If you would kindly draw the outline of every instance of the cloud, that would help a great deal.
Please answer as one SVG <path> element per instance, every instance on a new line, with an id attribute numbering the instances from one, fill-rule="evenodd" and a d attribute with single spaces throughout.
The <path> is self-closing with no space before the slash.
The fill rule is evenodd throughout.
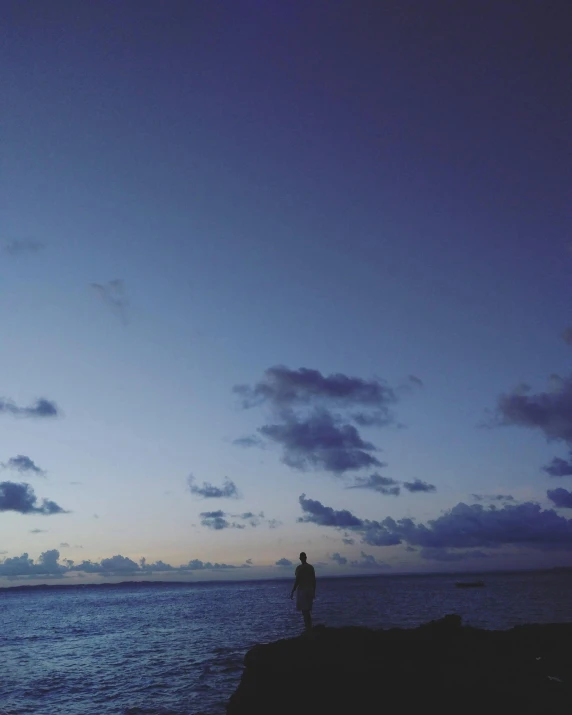
<path id="1" fill-rule="evenodd" d="M 345 545 L 354 545 L 355 543 L 355 539 L 346 537 L 345 536 L 342 540 Z"/>
<path id="2" fill-rule="evenodd" d="M 415 552 L 418 550 L 415 548 L 410 546 L 406 546 L 405 549 L 405 551 L 410 552 Z"/>
<path id="3" fill-rule="evenodd" d="M 259 512 L 257 515 L 252 512 L 245 512 L 240 514 L 232 514 L 231 516 L 248 522 L 250 526 L 254 527 L 258 527 L 262 522 L 264 518 L 264 512 Z"/>
<path id="4" fill-rule="evenodd" d="M 348 560 L 346 557 L 341 556 L 339 552 L 334 552 L 336 553 L 333 553 L 331 557 L 330 557 L 332 561 L 334 561 L 339 565 L 346 565 Z"/>
<path id="5" fill-rule="evenodd" d="M 268 528 L 273 529 L 277 528 L 282 525 L 282 521 L 275 519 L 269 519 L 268 521 L 267 519 Z"/>
<path id="6" fill-rule="evenodd" d="M 572 345 L 572 326 L 569 326 L 563 331 L 562 336 L 563 339 L 567 344 Z"/>
<path id="7" fill-rule="evenodd" d="M 378 450 L 372 443 L 363 440 L 353 425 L 340 423 L 335 417 L 325 410 L 317 410 L 306 418 L 298 418 L 292 413 L 284 415 L 281 423 L 266 425 L 258 429 L 262 435 L 283 446 L 283 462 L 294 469 L 304 470 L 308 468 L 321 469 L 338 474 L 351 470 L 358 470 L 364 467 L 381 466 L 379 460 L 371 453 Z"/>
<path id="8" fill-rule="evenodd" d="M 376 560 L 374 556 L 361 551 L 361 560 L 353 560 L 350 562 L 350 566 L 358 568 L 367 568 L 365 569 L 374 568 L 390 568 L 388 564 Z"/>
<path id="9" fill-rule="evenodd" d="M 34 534 L 43 533 L 47 533 L 47 530 L 41 529 L 36 528 L 29 531 L 29 533 Z"/>
<path id="10" fill-rule="evenodd" d="M 350 406 L 361 405 L 382 408 L 396 401 L 395 391 L 377 380 L 364 380 L 339 373 L 325 376 L 316 369 L 300 368 L 296 371 L 283 366 L 275 366 L 266 370 L 263 379 L 252 387 L 245 385 L 239 385 L 234 388 L 234 392 L 242 397 L 244 407 L 248 408 L 268 402 L 277 407 L 314 404 L 318 401 L 326 401 L 339 406 Z"/>
<path id="11" fill-rule="evenodd" d="M 567 460 L 556 457 L 546 466 L 542 469 L 552 477 L 559 477 L 572 476 L 572 453 L 571 455 L 571 459 Z"/>
<path id="12" fill-rule="evenodd" d="M 572 548 L 572 521 L 560 516 L 552 509 L 542 509 L 537 503 L 529 502 L 518 504 L 506 503 L 499 507 L 492 505 L 486 507 L 481 504 L 468 505 L 461 502 L 437 518 L 422 524 L 408 518 L 398 520 L 388 517 L 380 521 L 361 519 L 346 510 L 336 511 L 302 495 L 299 499 L 304 516 L 297 520 L 337 528 L 342 528 L 360 535 L 362 543 L 378 546 L 404 544 L 426 548 L 445 548 L 470 549 L 506 546 L 528 547 L 537 549 L 558 548 Z M 560 506 L 566 504 L 567 496 L 560 493 L 548 497 L 557 499 Z"/>
<path id="13" fill-rule="evenodd" d="M 24 483 L 17 483 L 6 481 L 0 483 L 0 511 L 15 511 L 24 514 L 34 513 L 36 514 L 51 515 L 59 513 L 67 513 L 64 509 L 54 502 L 44 498 L 40 503 L 31 485 Z"/>
<path id="14" fill-rule="evenodd" d="M 234 439 L 232 442 L 233 445 L 244 447 L 263 447 L 264 443 L 259 436 L 253 435 Z"/>
<path id="15" fill-rule="evenodd" d="M 59 410 L 56 404 L 52 401 L 42 398 L 38 399 L 31 406 L 25 407 L 18 406 L 12 401 L 4 398 L 0 398 L 0 413 L 4 413 L 22 417 L 37 418 L 42 418 L 53 417 L 59 415 Z"/>
<path id="16" fill-rule="evenodd" d="M 19 576 L 48 575 L 54 577 L 61 576 L 67 569 L 67 567 L 58 563 L 59 555 L 59 550 L 53 549 L 42 553 L 36 563 L 25 553 L 18 557 L 7 558 L 0 563 L 0 576 L 14 577 Z"/>
<path id="17" fill-rule="evenodd" d="M 489 558 L 490 555 L 480 550 L 475 549 L 468 551 L 451 551 L 445 548 L 433 547 L 425 547 L 420 550 L 420 557 L 424 559 L 448 562 L 466 560 L 472 558 Z"/>
<path id="18" fill-rule="evenodd" d="M 556 508 L 568 508 L 572 509 L 572 492 L 562 488 L 555 488 L 557 489 L 547 491 L 547 496 L 554 504 Z"/>
<path id="19" fill-rule="evenodd" d="M 298 522 L 313 523 L 323 526 L 330 526 L 338 528 L 344 528 L 361 527 L 364 521 L 356 517 L 347 510 L 335 510 L 330 507 L 322 505 L 319 501 L 306 498 L 306 494 L 302 494 L 299 498 L 299 502 L 305 515 L 297 519 Z"/>
<path id="20" fill-rule="evenodd" d="M 70 548 L 70 547 L 69 543 L 65 542 L 62 542 L 58 545 L 62 548 Z"/>
<path id="21" fill-rule="evenodd" d="M 470 495 L 478 502 L 489 501 L 509 501 L 514 502 L 515 500 L 512 495 L 496 494 L 474 494 Z"/>
<path id="22" fill-rule="evenodd" d="M 202 486 L 195 485 L 195 477 L 191 474 L 187 480 L 189 490 L 192 494 L 197 495 L 203 498 L 239 498 L 239 493 L 236 484 L 232 481 L 225 477 L 222 488 L 215 486 L 208 482 L 203 482 Z"/>
<path id="23" fill-rule="evenodd" d="M 529 387 L 524 385 L 510 393 L 503 394 L 497 400 L 496 424 L 517 426 L 539 430 L 550 441 L 563 441 L 572 445 L 572 377 L 563 378 L 554 374 L 550 379 L 548 391 L 533 394 Z"/>
<path id="24" fill-rule="evenodd" d="M 405 489 L 412 493 L 419 492 L 424 492 L 428 493 L 437 491 L 435 485 L 425 482 L 419 479 L 415 479 L 414 481 L 410 482 L 402 482 Z"/>
<path id="25" fill-rule="evenodd" d="M 24 455 L 17 455 L 16 457 L 12 457 L 6 462 L 1 465 L 4 469 L 11 469 L 19 472 L 20 473 L 33 473 L 39 476 L 45 476 L 45 471 L 37 466 L 32 459 Z"/>
<path id="26" fill-rule="evenodd" d="M 181 570 L 187 570 L 191 571 L 202 570 L 224 570 L 228 569 L 241 568 L 236 566 L 217 562 L 213 563 L 209 562 L 204 562 L 198 559 L 193 559 L 185 565 L 180 567 Z"/>
<path id="27" fill-rule="evenodd" d="M 246 409 L 264 405 L 270 408 L 273 419 L 257 429 L 260 436 L 281 446 L 283 450 L 282 461 L 292 468 L 302 470 L 310 469 L 323 470 L 338 475 L 347 471 L 382 466 L 375 454 L 377 447 L 363 438 L 356 427 L 385 426 L 396 422 L 391 407 L 398 401 L 397 392 L 378 379 L 367 380 L 338 373 L 327 376 L 317 370 L 307 368 L 291 369 L 284 366 L 275 366 L 266 370 L 262 379 L 253 385 L 238 385 L 233 388 Z M 246 447 L 260 444 L 259 439 L 246 437 L 234 441 Z"/>
<path id="28" fill-rule="evenodd" d="M 368 489 L 386 495 L 392 495 L 396 496 L 400 494 L 399 482 L 391 478 L 381 476 L 377 473 L 373 473 L 368 477 L 356 477 L 354 482 L 355 483 L 345 488 L 350 489 Z"/>
<path id="29" fill-rule="evenodd" d="M 248 565 L 253 565 L 253 561 L 250 557 L 249 559 L 246 559 L 245 563 Z"/>
<path id="30" fill-rule="evenodd" d="M 236 522 L 229 522 L 227 518 L 227 514 L 220 510 L 216 510 L 218 511 L 204 512 L 200 514 L 202 525 L 213 530 L 222 530 L 228 528 L 236 528 L 241 529 L 245 528 L 244 525 L 237 524 Z"/>
<path id="31" fill-rule="evenodd" d="M 293 562 L 285 558 L 282 558 L 275 562 L 276 567 L 277 566 L 282 567 L 289 567 L 293 566 Z"/>
<path id="32" fill-rule="evenodd" d="M 3 252 L 11 256 L 16 256 L 33 253 L 37 253 L 45 248 L 45 244 L 39 241 L 31 239 L 24 239 L 22 240 L 14 240 L 4 243 L 2 247 Z"/>
<path id="33" fill-rule="evenodd" d="M 106 284 L 91 283 L 90 286 L 112 310 L 120 319 L 125 326 L 129 321 L 129 301 L 126 294 L 124 281 L 120 279 L 109 280 Z"/>

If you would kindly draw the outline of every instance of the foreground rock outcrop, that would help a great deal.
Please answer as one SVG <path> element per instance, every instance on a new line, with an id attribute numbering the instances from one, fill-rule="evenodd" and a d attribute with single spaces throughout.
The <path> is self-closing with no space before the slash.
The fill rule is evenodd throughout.
<path id="1" fill-rule="evenodd" d="M 500 713 L 572 713 L 572 624 L 526 625 L 503 631 L 489 631 L 462 626 L 460 616 L 451 615 L 413 629 L 372 630 L 358 627 L 332 628 L 317 626 L 310 635 L 254 646 L 245 657 L 245 667 L 240 684 L 227 705 L 227 715 L 304 715 L 435 712 L 439 714 L 477 712 Z"/>

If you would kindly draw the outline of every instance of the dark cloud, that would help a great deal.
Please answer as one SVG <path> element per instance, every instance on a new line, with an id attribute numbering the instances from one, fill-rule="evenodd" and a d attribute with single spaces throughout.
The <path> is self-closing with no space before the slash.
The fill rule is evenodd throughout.
<path id="1" fill-rule="evenodd" d="M 37 253 L 45 248 L 45 244 L 39 241 L 31 239 L 23 239 L 21 240 L 14 240 L 4 243 L 2 247 L 3 252 L 11 256 L 16 256 L 33 253 Z"/>
<path id="2" fill-rule="evenodd" d="M 67 569 L 67 567 L 58 563 L 59 557 L 59 550 L 53 549 L 42 553 L 36 563 L 25 553 L 18 557 L 7 558 L 0 563 L 0 576 L 12 577 L 41 575 L 55 577 L 61 576 Z"/>
<path id="3" fill-rule="evenodd" d="M 355 483 L 345 488 L 350 489 L 368 489 L 386 495 L 392 495 L 396 496 L 400 494 L 399 482 L 391 478 L 382 476 L 377 473 L 373 473 L 367 477 L 356 477 L 354 482 Z"/>
<path id="4" fill-rule="evenodd" d="M 390 568 L 389 565 L 379 561 L 372 555 L 361 551 L 361 560 L 353 560 L 350 562 L 350 566 L 360 568 L 367 568 L 365 569 L 374 568 Z"/>
<path id="5" fill-rule="evenodd" d="M 253 560 L 249 558 L 250 559 L 246 559 L 245 563 L 250 566 L 253 565 Z"/>
<path id="6" fill-rule="evenodd" d="M 293 562 L 285 558 L 282 558 L 275 562 L 276 567 L 277 566 L 282 567 L 291 567 L 293 564 Z"/>
<path id="7" fill-rule="evenodd" d="M 33 534 L 46 533 L 47 533 L 47 530 L 41 529 L 36 528 L 29 531 L 29 533 Z"/>
<path id="8" fill-rule="evenodd" d="M 282 446 L 284 463 L 293 468 L 302 470 L 309 469 L 323 470 L 338 475 L 347 471 L 382 466 L 375 454 L 377 447 L 364 439 L 356 427 L 369 427 L 393 424 L 395 420 L 391 408 L 398 400 L 396 391 L 377 379 L 367 380 L 338 373 L 327 376 L 315 369 L 301 368 L 295 370 L 282 366 L 274 366 L 265 371 L 264 378 L 253 386 L 241 385 L 235 387 L 234 392 L 239 395 L 245 408 L 266 405 L 274 416 L 274 420 L 257 429 L 261 436 Z M 235 442 L 247 447 L 258 443 L 254 438 L 243 438 Z"/>
<path id="9" fill-rule="evenodd" d="M 139 561 L 139 565 L 142 571 L 150 573 L 155 572 L 160 572 L 175 571 L 176 568 L 160 560 L 149 564 L 144 556 Z"/>
<path id="10" fill-rule="evenodd" d="M 405 549 L 405 551 L 410 552 L 415 552 L 418 550 L 415 548 L 410 546 L 406 546 Z"/>
<path id="11" fill-rule="evenodd" d="M 114 279 L 105 284 L 91 283 L 91 287 L 112 310 L 120 319 L 125 326 L 129 321 L 129 301 L 125 289 L 124 281 L 121 279 Z"/>
<path id="12" fill-rule="evenodd" d="M 283 366 L 275 366 L 266 370 L 264 378 L 252 387 L 245 385 L 236 386 L 233 391 L 242 397 L 244 407 L 251 407 L 267 402 L 279 407 L 314 404 L 318 401 L 327 401 L 336 405 L 351 406 L 362 405 L 377 408 L 396 402 L 395 392 L 378 380 L 364 380 L 339 373 L 325 376 L 319 370 L 304 368 L 293 370 Z"/>
<path id="13" fill-rule="evenodd" d="M 572 521 L 560 516 L 552 509 L 542 509 L 537 503 L 529 502 L 518 504 L 506 503 L 501 506 L 459 503 L 439 517 L 424 524 L 408 518 L 398 520 L 388 517 L 381 521 L 360 519 L 347 510 L 335 511 L 315 500 L 308 499 L 302 494 L 299 500 L 304 516 L 297 520 L 337 528 L 344 528 L 361 536 L 362 543 L 379 546 L 403 543 L 424 548 L 459 549 L 493 548 L 508 545 L 541 549 L 552 548 L 572 548 Z M 558 505 L 564 505 L 567 496 L 559 493 L 552 497 L 558 500 Z"/>
<path id="14" fill-rule="evenodd" d="M 331 557 L 330 557 L 332 561 L 334 561 L 339 565 L 346 565 L 348 560 L 346 557 L 341 556 L 339 552 L 334 552 L 336 553 L 333 553 Z"/>
<path id="15" fill-rule="evenodd" d="M 204 562 L 198 559 L 193 559 L 185 565 L 180 567 L 181 570 L 187 570 L 191 571 L 202 570 L 225 570 L 229 569 L 242 568 L 236 566 L 223 563 Z"/>
<path id="16" fill-rule="evenodd" d="M 568 508 L 572 509 L 572 492 L 562 488 L 558 488 L 547 491 L 547 496 L 554 504 L 556 508 Z"/>
<path id="17" fill-rule="evenodd" d="M 275 519 L 269 519 L 268 521 L 267 519 L 268 528 L 273 529 L 277 528 L 282 525 L 282 521 Z"/>
<path id="18" fill-rule="evenodd" d="M 299 498 L 299 502 L 305 515 L 297 519 L 298 522 L 313 523 L 323 526 L 330 526 L 338 528 L 343 528 L 362 527 L 363 521 L 352 514 L 347 510 L 334 510 L 333 508 L 322 505 L 319 501 L 306 498 L 306 494 L 302 494 Z"/>
<path id="19" fill-rule="evenodd" d="M 473 494 L 471 495 L 477 502 L 482 502 L 489 501 L 487 502 L 502 501 L 507 501 L 514 502 L 515 500 L 512 495 L 496 494 Z"/>
<path id="20" fill-rule="evenodd" d="M 354 545 L 355 543 L 355 539 L 347 537 L 344 537 L 342 540 L 345 545 Z"/>
<path id="21" fill-rule="evenodd" d="M 325 410 L 317 410 L 305 418 L 299 418 L 291 412 L 284 415 L 281 423 L 265 425 L 258 430 L 265 436 L 283 447 L 283 462 L 291 467 L 302 470 L 309 468 L 320 469 L 338 474 L 351 470 L 358 470 L 364 467 L 380 466 L 381 462 L 371 453 L 378 450 L 372 443 L 363 440 L 353 425 L 340 423 L 334 416 Z"/>
<path id="22" fill-rule="evenodd" d="M 252 512 L 245 512 L 241 514 L 236 514 L 230 515 L 234 518 L 237 518 L 248 522 L 249 525 L 253 527 L 257 527 L 261 524 L 264 517 L 264 512 L 259 512 L 257 515 Z"/>
<path id="23" fill-rule="evenodd" d="M 208 482 L 203 482 L 202 486 L 195 484 L 195 479 L 193 475 L 190 475 L 187 480 L 189 490 L 192 494 L 197 495 L 203 498 L 239 498 L 239 493 L 236 484 L 226 477 L 221 488 L 213 485 Z"/>
<path id="24" fill-rule="evenodd" d="M 5 482 L 0 482 L 0 511 L 15 511 L 24 514 L 36 514 L 51 515 L 59 513 L 67 513 L 64 509 L 52 501 L 44 498 L 40 503 L 31 485 L 24 483 Z"/>
<path id="25" fill-rule="evenodd" d="M 62 542 L 59 544 L 60 548 L 70 548 L 70 547 L 69 543 L 65 542 Z"/>
<path id="26" fill-rule="evenodd" d="M 42 398 L 38 399 L 31 406 L 25 407 L 18 406 L 12 401 L 4 398 L 0 398 L 0 413 L 4 413 L 22 417 L 39 418 L 53 417 L 59 415 L 59 410 L 56 404 L 52 401 Z"/>
<path id="27" fill-rule="evenodd" d="M 424 492 L 428 493 L 437 491 L 435 485 L 426 482 L 416 478 L 413 482 L 402 482 L 405 489 L 412 493 L 419 492 Z"/>
<path id="28" fill-rule="evenodd" d="M 513 392 L 501 395 L 498 400 L 497 407 L 496 424 L 511 425 L 540 430 L 549 441 L 557 440 L 572 444 L 572 377 L 563 378 L 557 375 L 552 375 L 548 391 L 532 394 L 529 386 L 522 386 Z"/>
<path id="29" fill-rule="evenodd" d="M 569 460 L 556 457 L 548 465 L 543 468 L 546 473 L 553 477 L 559 477 L 572 476 L 572 454 Z"/>
<path id="30" fill-rule="evenodd" d="M 420 557 L 424 559 L 447 562 L 467 560 L 473 558 L 488 558 L 489 554 L 477 549 L 475 549 L 468 551 L 451 551 L 445 548 L 433 547 L 425 547 L 420 550 Z"/>
<path id="31" fill-rule="evenodd" d="M 4 469 L 11 469 L 19 472 L 20 473 L 33 473 L 39 476 L 45 476 L 45 471 L 37 466 L 32 459 L 24 455 L 17 455 L 16 457 L 12 457 L 6 462 L 1 465 Z"/>
<path id="32" fill-rule="evenodd" d="M 572 326 L 569 326 L 563 331 L 562 336 L 563 339 L 567 344 L 572 345 Z"/>
<path id="33" fill-rule="evenodd" d="M 247 436 L 235 439 L 232 442 L 234 445 L 244 447 L 260 447 L 264 445 L 263 439 L 262 441 L 260 437 L 253 435 L 251 436 Z"/>
<path id="34" fill-rule="evenodd" d="M 202 525 L 214 530 L 222 530 L 228 528 L 236 528 L 241 529 L 245 528 L 244 525 L 228 521 L 227 516 L 222 510 L 216 510 L 218 511 L 204 512 L 200 514 Z"/>
<path id="35" fill-rule="evenodd" d="M 418 377 L 414 375 L 409 375 L 408 378 L 409 382 L 414 386 L 420 388 L 424 387 L 424 384 L 422 380 Z"/>

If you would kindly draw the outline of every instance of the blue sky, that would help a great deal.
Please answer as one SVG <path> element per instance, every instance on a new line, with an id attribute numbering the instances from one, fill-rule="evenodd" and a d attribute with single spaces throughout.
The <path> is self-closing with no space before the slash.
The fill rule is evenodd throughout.
<path id="1" fill-rule="evenodd" d="M 276 562 L 306 551 L 323 573 L 426 571 L 571 564 L 572 533 L 567 460 L 555 477 L 543 470 L 554 458 L 567 459 L 572 442 L 571 346 L 563 332 L 572 324 L 568 70 L 565 5 L 509 2 L 476 8 L 446 3 L 104 2 L 93 4 L 7 2 L 2 52 L 2 166 L 0 174 L 0 318 L 3 327 L 0 480 L 0 580 L 154 578 L 247 578 L 290 573 Z M 227 479 L 237 487 L 220 496 L 201 497 L 203 482 L 221 489 Z M 253 435 L 264 443 L 246 448 L 232 441 Z M 378 423 L 365 426 L 354 417 L 364 411 Z M 461 537 L 470 522 L 476 530 L 469 545 Z M 416 479 L 428 485 L 423 492 L 407 490 Z M 430 529 L 423 537 L 404 518 Z M 245 409 L 245 394 L 260 398 Z"/>

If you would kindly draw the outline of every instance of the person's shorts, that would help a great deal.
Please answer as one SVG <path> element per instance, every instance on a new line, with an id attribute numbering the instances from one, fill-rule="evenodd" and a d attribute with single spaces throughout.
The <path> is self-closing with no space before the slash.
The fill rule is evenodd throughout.
<path id="1" fill-rule="evenodd" d="M 313 603 L 313 591 L 297 589 L 296 594 L 296 609 L 299 611 L 311 611 Z"/>

